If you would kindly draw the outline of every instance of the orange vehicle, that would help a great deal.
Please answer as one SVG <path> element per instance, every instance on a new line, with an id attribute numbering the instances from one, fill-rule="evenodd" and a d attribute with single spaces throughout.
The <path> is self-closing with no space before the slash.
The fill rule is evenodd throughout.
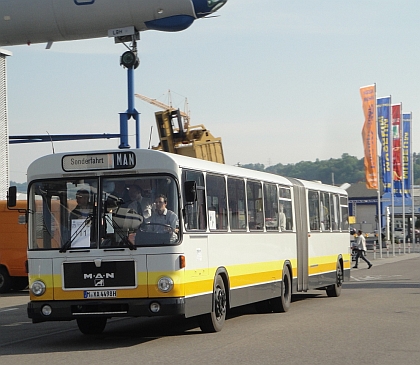
<path id="1" fill-rule="evenodd" d="M 17 201 L 17 205 L 13 210 L 7 209 L 7 201 L 0 201 L 0 293 L 4 293 L 10 290 L 21 290 L 26 288 L 28 284 L 27 265 L 27 226 L 25 217 L 26 201 Z"/>

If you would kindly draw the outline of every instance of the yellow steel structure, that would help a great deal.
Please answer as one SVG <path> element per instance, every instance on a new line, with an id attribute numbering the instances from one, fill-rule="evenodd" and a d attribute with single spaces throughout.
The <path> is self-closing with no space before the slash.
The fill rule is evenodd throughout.
<path id="1" fill-rule="evenodd" d="M 155 117 L 160 141 L 158 146 L 152 147 L 154 149 L 215 162 L 224 163 L 224 157 L 221 139 L 220 137 L 215 137 L 206 129 L 204 125 L 200 125 L 190 126 L 189 121 L 189 116 L 185 113 L 158 101 L 136 93 L 135 96 L 145 101 L 164 109 L 164 111 L 156 112 Z"/>

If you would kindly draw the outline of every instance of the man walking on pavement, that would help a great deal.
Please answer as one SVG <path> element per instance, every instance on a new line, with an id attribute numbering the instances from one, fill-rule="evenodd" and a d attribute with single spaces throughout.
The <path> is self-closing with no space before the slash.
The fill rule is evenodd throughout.
<path id="1" fill-rule="evenodd" d="M 362 230 L 358 230 L 357 235 L 358 236 L 356 244 L 357 254 L 355 260 L 355 266 L 352 268 L 358 268 L 358 259 L 359 257 L 363 260 L 368 264 L 368 269 L 372 268 L 372 264 L 367 260 L 365 256 L 366 250 L 366 241 L 364 236 Z"/>

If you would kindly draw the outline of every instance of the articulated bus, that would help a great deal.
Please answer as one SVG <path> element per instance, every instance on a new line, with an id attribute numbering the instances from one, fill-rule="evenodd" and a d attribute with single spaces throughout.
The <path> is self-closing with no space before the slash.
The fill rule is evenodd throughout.
<path id="1" fill-rule="evenodd" d="M 284 312 L 290 308 L 292 294 L 315 289 L 325 290 L 329 297 L 339 297 L 342 283 L 350 277 L 350 259 L 347 192 L 340 188 L 201 160 L 158 151 L 137 149 L 56 154 L 39 158 L 28 167 L 28 256 L 30 299 L 27 313 L 33 322 L 76 320 L 79 330 L 85 334 L 102 333 L 110 317 L 127 317 L 180 315 L 196 318 L 203 332 L 216 332 L 222 330 L 228 309 L 254 302 L 261 311 Z M 85 198 L 85 207 L 80 203 Z"/>

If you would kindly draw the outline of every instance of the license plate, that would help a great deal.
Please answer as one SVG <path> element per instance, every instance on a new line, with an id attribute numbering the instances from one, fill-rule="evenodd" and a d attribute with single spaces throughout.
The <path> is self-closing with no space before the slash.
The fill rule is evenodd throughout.
<path id="1" fill-rule="evenodd" d="M 84 297 L 85 299 L 98 298 L 113 298 L 117 297 L 117 293 L 116 290 L 99 290 L 97 291 L 84 291 Z"/>

